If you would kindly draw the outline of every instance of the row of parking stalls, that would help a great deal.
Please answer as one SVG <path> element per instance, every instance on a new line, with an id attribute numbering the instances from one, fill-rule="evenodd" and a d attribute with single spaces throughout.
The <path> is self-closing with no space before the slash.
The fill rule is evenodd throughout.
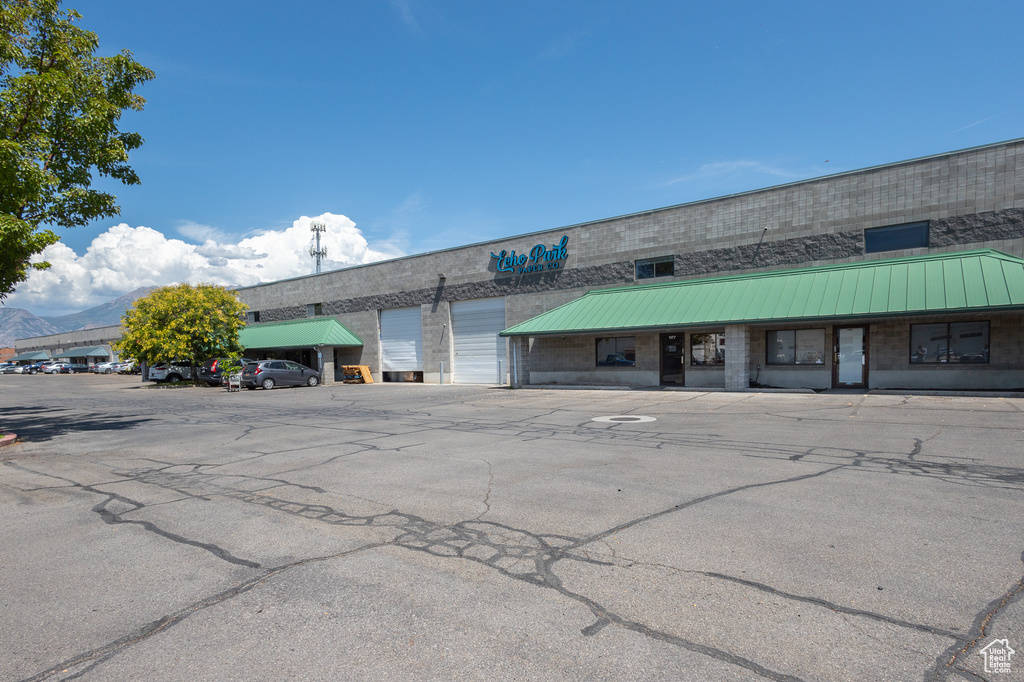
<path id="1" fill-rule="evenodd" d="M 506 381 L 506 340 L 498 335 L 505 327 L 505 302 L 503 297 L 454 302 L 451 304 L 452 336 L 454 359 L 451 375 L 451 382 L 465 384 L 500 384 Z M 380 317 L 380 328 L 382 369 L 388 381 L 423 381 L 423 349 L 421 309 L 416 306 L 407 308 L 383 310 Z"/>

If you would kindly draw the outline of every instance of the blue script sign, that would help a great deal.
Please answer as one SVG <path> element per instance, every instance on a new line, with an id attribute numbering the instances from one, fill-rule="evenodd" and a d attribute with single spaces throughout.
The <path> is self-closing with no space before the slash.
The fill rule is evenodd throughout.
<path id="1" fill-rule="evenodd" d="M 498 254 L 490 253 L 491 257 L 497 259 L 496 267 L 498 271 L 520 274 L 525 274 L 560 268 L 561 262 L 568 258 L 567 249 L 568 236 L 564 235 L 558 244 L 553 245 L 549 248 L 541 243 L 531 248 L 529 254 L 517 254 L 514 249 L 510 253 L 503 250 Z"/>

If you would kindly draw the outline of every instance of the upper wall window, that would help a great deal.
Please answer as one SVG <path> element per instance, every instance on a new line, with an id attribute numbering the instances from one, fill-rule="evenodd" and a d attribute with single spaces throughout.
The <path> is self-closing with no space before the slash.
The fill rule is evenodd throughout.
<path id="1" fill-rule="evenodd" d="M 260 323 L 260 311 L 250 311 L 246 313 L 247 319 L 247 323 Z"/>
<path id="2" fill-rule="evenodd" d="M 635 264 L 636 266 L 636 280 L 674 275 L 674 256 L 666 256 L 657 258 L 637 260 Z"/>
<path id="3" fill-rule="evenodd" d="M 323 314 L 322 309 L 322 303 L 311 303 L 306 306 L 307 310 L 306 313 L 308 317 L 312 317 L 319 316 Z"/>
<path id="4" fill-rule="evenodd" d="M 911 364 L 934 363 L 989 363 L 989 321 L 977 321 L 975 322 L 961 322 L 911 325 L 911 355 L 910 360 Z"/>
<path id="5" fill-rule="evenodd" d="M 872 253 L 927 247 L 929 243 L 929 220 L 904 224 L 864 229 L 865 253 Z"/>
<path id="6" fill-rule="evenodd" d="M 623 366 L 636 367 L 635 337 L 614 337 L 612 338 L 597 338 L 596 343 L 596 365 L 601 367 L 616 366 Z"/>

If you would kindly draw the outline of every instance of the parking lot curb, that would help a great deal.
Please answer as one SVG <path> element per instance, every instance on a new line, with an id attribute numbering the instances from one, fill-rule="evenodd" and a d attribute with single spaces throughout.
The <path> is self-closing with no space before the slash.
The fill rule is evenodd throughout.
<path id="1" fill-rule="evenodd" d="M 0 432 L 0 447 L 12 444 L 16 441 L 17 435 L 13 433 L 8 433 Z"/>

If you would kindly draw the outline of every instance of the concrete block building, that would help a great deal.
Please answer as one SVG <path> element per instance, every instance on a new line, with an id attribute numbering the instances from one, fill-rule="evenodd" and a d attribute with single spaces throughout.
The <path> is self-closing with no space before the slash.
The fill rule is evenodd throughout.
<path id="1" fill-rule="evenodd" d="M 320 366 L 327 382 L 340 376 L 340 365 L 368 365 L 376 380 L 527 385 L 601 385 L 711 387 L 745 391 L 753 387 L 944 389 L 1024 389 L 1024 140 L 1015 140 L 732 195 L 240 289 L 252 326 L 283 324 L 274 347 L 262 351 Z M 347 332 L 343 346 L 309 335 L 300 321 L 331 318 Z"/>
<path id="2" fill-rule="evenodd" d="M 16 353 L 12 360 L 21 364 L 45 361 L 66 361 L 91 365 L 100 362 L 117 359 L 117 353 L 112 348 L 112 344 L 121 339 L 121 327 L 114 325 L 15 340 L 14 345 Z"/>

